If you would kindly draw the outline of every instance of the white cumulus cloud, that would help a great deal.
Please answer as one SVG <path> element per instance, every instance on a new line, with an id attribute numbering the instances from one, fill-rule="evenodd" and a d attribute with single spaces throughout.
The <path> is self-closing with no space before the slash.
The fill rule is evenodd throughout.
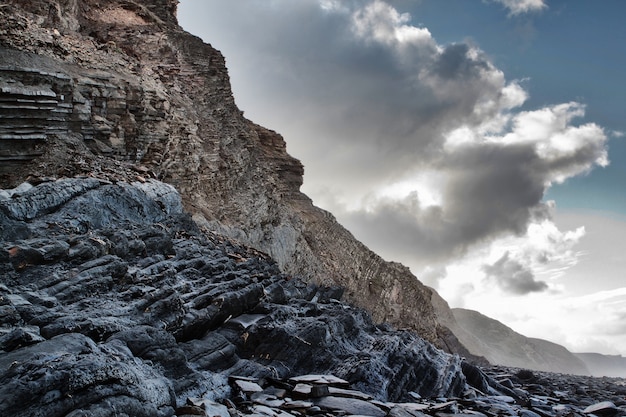
<path id="1" fill-rule="evenodd" d="M 548 7 L 545 0 L 491 0 L 490 1 L 499 3 L 505 7 L 509 11 L 509 15 L 513 16 L 533 12 L 538 12 L 543 10 Z"/>

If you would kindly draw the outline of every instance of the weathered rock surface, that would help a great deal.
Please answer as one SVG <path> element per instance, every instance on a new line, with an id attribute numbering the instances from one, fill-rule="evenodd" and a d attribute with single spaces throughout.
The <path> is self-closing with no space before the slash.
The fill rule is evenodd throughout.
<path id="1" fill-rule="evenodd" d="M 200 224 L 271 254 L 284 272 L 314 279 L 319 284 L 345 286 L 345 298 L 371 312 L 376 322 L 385 321 L 402 328 L 412 329 L 443 347 L 455 345 L 442 342 L 442 333 L 448 339 L 455 336 L 438 327 L 430 300 L 430 292 L 403 266 L 385 261 L 366 248 L 336 222 L 332 215 L 313 206 L 310 200 L 299 191 L 304 170 L 299 162 L 287 154 L 283 137 L 245 119 L 233 100 L 224 59 L 219 52 L 181 29 L 175 21 L 176 0 L 6 0 L 0 8 L 0 116 L 0 187 L 15 187 L 29 177 L 34 181 L 47 177 L 95 176 L 102 179 L 133 181 L 143 178 L 156 178 L 175 186 L 182 196 L 184 206 Z"/>
<path id="2" fill-rule="evenodd" d="M 448 349 L 464 352 L 455 334 L 438 324 L 430 299 L 431 291 L 399 264 L 383 262 L 299 191 L 304 167 L 286 153 L 284 138 L 245 119 L 234 103 L 222 54 L 176 26 L 176 0 L 5 0 L 0 7 L 0 187 L 0 255 L 0 414 L 10 416 L 127 416 L 336 415 L 445 416 L 450 414 L 544 416 L 578 414 L 618 415 L 624 411 L 621 384 L 575 381 L 584 390 L 558 390 L 541 378 L 491 374 L 439 350 L 414 334 L 377 323 L 385 322 L 410 329 Z M 257 248 L 242 246 L 231 237 Z"/>
<path id="3" fill-rule="evenodd" d="M 402 402 L 379 401 L 358 390 L 350 389 L 348 382 L 329 375 L 305 375 L 286 380 L 231 377 L 229 381 L 235 393 L 230 409 L 232 413 L 261 416 L 340 415 L 360 415 L 384 417 L 471 416 L 477 417 L 498 416 L 542 417 L 575 416 L 617 416 L 626 413 L 626 401 L 622 398 L 626 388 L 622 379 L 603 379 L 548 373 L 534 373 L 529 371 L 510 368 L 489 368 L 486 373 L 480 373 L 482 379 L 493 385 L 508 386 L 509 395 L 497 391 L 485 392 L 470 386 L 461 397 L 449 398 L 421 398 L 413 392 L 410 401 Z M 227 410 L 219 410 L 213 402 L 201 401 L 190 399 L 188 404 L 197 404 L 196 415 L 226 415 Z"/>
<path id="4" fill-rule="evenodd" d="M 412 333 L 374 324 L 368 313 L 340 301 L 343 291 L 337 287 L 319 287 L 280 272 L 277 264 L 262 252 L 241 246 L 224 237 L 200 230 L 182 208 L 180 197 L 172 186 L 156 181 L 113 183 L 92 178 L 71 178 L 0 191 L 0 416 L 72 416 L 89 415 L 170 416 L 190 398 L 206 401 L 231 397 L 228 375 L 266 380 L 283 379 L 310 373 L 333 374 L 360 390 L 365 398 L 383 401 L 408 401 L 412 392 L 424 397 L 459 396 L 468 388 L 459 357 L 446 354 Z M 348 404 L 319 399 L 319 407 L 369 410 L 363 397 Z M 293 380 L 305 384 L 336 383 L 333 378 Z M 249 393 L 262 390 L 250 382 L 238 384 L 238 389 Z M 331 394 L 340 396 L 350 392 L 340 387 Z M 320 399 L 332 392 L 316 391 Z"/>

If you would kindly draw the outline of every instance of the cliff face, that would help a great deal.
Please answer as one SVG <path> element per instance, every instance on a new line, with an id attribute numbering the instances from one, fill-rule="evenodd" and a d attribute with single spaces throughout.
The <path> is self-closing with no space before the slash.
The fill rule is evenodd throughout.
<path id="1" fill-rule="evenodd" d="M 302 164 L 287 154 L 283 137 L 246 119 L 233 100 L 224 59 L 220 53 L 176 25 L 176 0 L 7 0 L 0 7 L 0 113 L 0 187 L 9 188 L 29 177 L 35 182 L 42 177 L 87 176 L 124 180 L 152 177 L 171 184 L 181 193 L 184 206 L 200 225 L 232 237 L 271 254 L 286 273 L 312 277 L 320 283 L 344 285 L 346 299 L 370 311 L 376 321 L 386 321 L 398 327 L 413 329 L 430 341 L 441 342 L 429 292 L 404 266 L 384 261 L 361 244 L 328 213 L 313 206 L 311 201 L 299 191 L 303 173 Z"/>

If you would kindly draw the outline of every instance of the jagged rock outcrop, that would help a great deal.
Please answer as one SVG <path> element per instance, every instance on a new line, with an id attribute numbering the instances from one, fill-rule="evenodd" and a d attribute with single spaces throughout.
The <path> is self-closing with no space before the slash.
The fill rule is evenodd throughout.
<path id="1" fill-rule="evenodd" d="M 592 415 L 609 417 L 623 415 L 626 410 L 626 401 L 623 397 L 626 389 L 618 378 L 595 378 L 533 372 L 508 368 L 495 367 L 480 375 L 486 381 L 485 385 L 493 384 L 506 385 L 510 394 L 484 394 L 477 390 L 467 390 L 471 394 L 459 399 L 440 398 L 434 399 L 417 398 L 414 394 L 411 402 L 400 403 L 380 402 L 350 386 L 348 382 L 330 375 L 304 375 L 286 380 L 255 380 L 231 377 L 231 384 L 238 393 L 239 410 L 249 414 L 269 416 L 316 415 L 321 414 L 329 416 L 360 415 L 383 417 L 495 416 L 499 415 L 529 417 L 552 417 L 565 416 L 576 417 Z M 190 410 L 193 406 L 200 413 L 210 407 L 210 415 L 229 416 L 218 408 L 204 401 L 190 401 Z"/>
<path id="2" fill-rule="evenodd" d="M 543 415 L 623 412 L 618 398 L 589 394 L 593 400 L 607 400 L 582 409 L 581 402 L 558 401 L 537 380 L 525 387 L 513 378 L 488 376 L 472 364 L 439 350 L 415 334 L 379 322 L 409 328 L 444 346 L 461 346 L 451 333 L 438 326 L 428 290 L 402 265 L 383 262 L 299 191 L 304 167 L 286 153 L 283 137 L 246 119 L 234 103 L 222 54 L 176 26 L 176 0 L 5 0 L 0 8 L 0 189 L 0 277 L 0 414 L 20 416 L 105 416 L 240 415 L 254 413 L 274 415 L 369 413 L 401 417 L 464 412 L 529 416 L 528 404 Z M 333 373 L 360 391 L 314 384 L 307 388 L 292 386 L 291 376 L 309 373 Z M 311 405 L 286 397 L 298 394 L 315 398 Z M 275 408 L 279 398 L 297 411 Z M 357 306 L 368 307 L 373 317 Z"/>
<path id="3" fill-rule="evenodd" d="M 199 223 L 271 254 L 285 272 L 315 279 L 320 284 L 344 286 L 346 299 L 371 311 L 375 320 L 414 330 L 431 341 L 439 342 L 438 326 L 430 300 L 431 293 L 403 266 L 385 261 L 362 245 L 329 214 L 315 207 L 301 191 L 303 165 L 287 154 L 283 137 L 244 118 L 233 100 L 224 59 L 220 53 L 176 25 L 176 0 L 6 0 L 0 8 L 0 115 L 3 121 L 0 131 L 0 186 L 13 187 L 28 178 L 88 175 L 106 179 L 156 178 L 175 186 L 181 193 L 185 207 Z"/>
<path id="4" fill-rule="evenodd" d="M 319 287 L 280 272 L 275 262 L 262 252 L 237 245 L 227 238 L 203 231 L 183 212 L 180 196 L 172 186 L 156 181 L 114 183 L 94 178 L 70 178 L 0 191 L 0 414 L 20 416 L 170 416 L 190 398 L 213 400 L 231 396 L 227 376 L 285 379 L 305 373 L 332 373 L 380 401 L 406 401 L 414 391 L 424 397 L 460 396 L 467 388 L 459 357 L 446 354 L 414 334 L 374 324 L 366 311 L 339 302 L 343 291 L 337 287 Z"/>

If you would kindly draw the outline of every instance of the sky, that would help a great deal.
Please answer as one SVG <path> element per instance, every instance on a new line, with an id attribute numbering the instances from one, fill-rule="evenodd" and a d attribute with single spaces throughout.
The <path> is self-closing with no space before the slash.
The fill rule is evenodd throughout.
<path id="1" fill-rule="evenodd" d="M 248 118 L 284 135 L 289 153 L 304 162 L 305 174 L 302 190 L 319 206 L 332 212 L 357 238 L 386 259 L 404 263 L 424 283 L 436 289 L 452 307 L 471 308 L 500 321 L 522 334 L 558 342 L 573 351 L 626 355 L 626 191 L 626 118 L 624 113 L 626 52 L 626 3 L 621 0 L 333 0 L 181 0 L 178 11 L 179 24 L 225 54 L 235 99 Z"/>

